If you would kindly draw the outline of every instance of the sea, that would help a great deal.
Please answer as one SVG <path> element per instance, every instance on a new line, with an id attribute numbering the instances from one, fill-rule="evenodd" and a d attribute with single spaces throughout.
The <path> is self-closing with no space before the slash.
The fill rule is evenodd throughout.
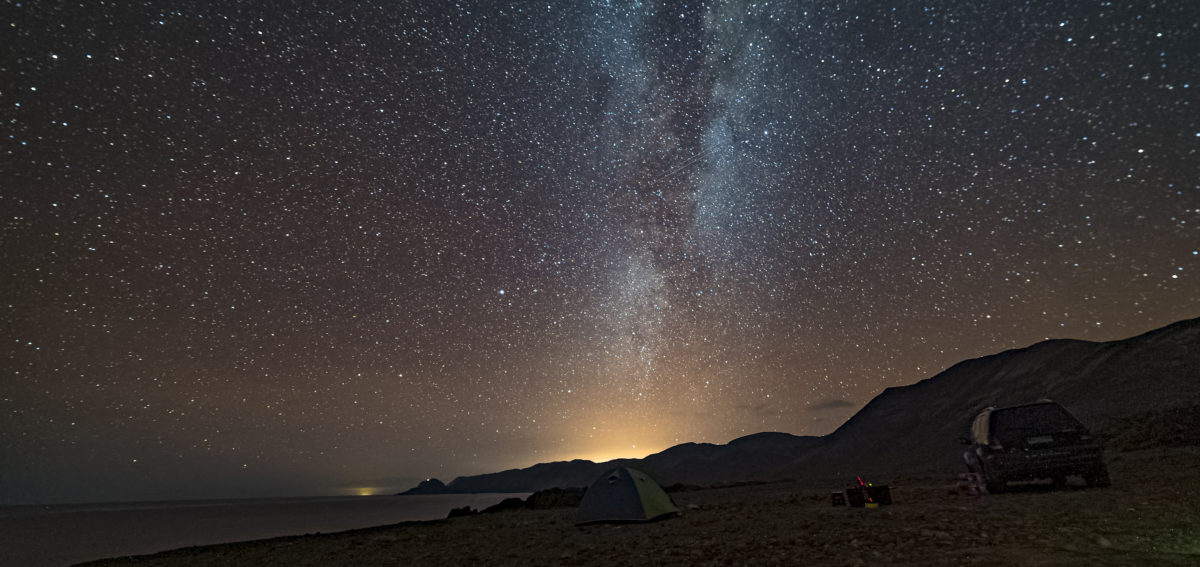
<path id="1" fill-rule="evenodd" d="M 334 532 L 411 521 L 445 518 L 451 509 L 466 506 L 482 509 L 511 497 L 527 497 L 523 494 L 479 494 L 250 499 L 0 507 L 0 566 L 57 567 L 103 558 L 149 554 L 177 548 L 284 536 Z"/>

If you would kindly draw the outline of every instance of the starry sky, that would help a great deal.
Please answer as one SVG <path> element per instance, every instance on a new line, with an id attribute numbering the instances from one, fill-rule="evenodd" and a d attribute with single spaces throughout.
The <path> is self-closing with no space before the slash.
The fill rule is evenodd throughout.
<path id="1" fill-rule="evenodd" d="M 1200 3 L 1190 1 L 664 2 L 76 2 L 3 0 L 0 60 L 0 213 L 0 503 L 375 493 L 407 488 L 425 477 L 450 478 L 563 459 L 641 456 L 685 441 L 722 443 L 758 431 L 828 434 L 886 387 L 916 383 L 959 361 L 1056 337 L 1115 340 L 1200 314 Z"/>

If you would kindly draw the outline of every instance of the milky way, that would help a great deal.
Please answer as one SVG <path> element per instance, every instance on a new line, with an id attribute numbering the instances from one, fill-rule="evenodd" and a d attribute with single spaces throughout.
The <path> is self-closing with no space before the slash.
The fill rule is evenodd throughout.
<path id="1" fill-rule="evenodd" d="M 640 456 L 685 441 L 722 442 L 757 431 L 827 434 L 884 388 L 917 382 L 959 361 L 1060 336 L 1109 341 L 1200 314 L 1200 121 L 1197 106 L 1200 3 L 1188 2 L 932 2 L 541 3 L 403 2 L 324 7 L 324 3 L 114 3 L 6 2 L 0 63 L 3 143 L 0 431 L 0 503 L 353 493 L 400 489 L 425 477 L 481 473 L 556 459 Z"/>

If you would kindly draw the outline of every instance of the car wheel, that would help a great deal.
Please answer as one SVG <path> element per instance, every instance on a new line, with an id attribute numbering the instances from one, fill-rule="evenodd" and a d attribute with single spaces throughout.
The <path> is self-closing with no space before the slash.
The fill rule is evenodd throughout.
<path id="1" fill-rule="evenodd" d="M 984 473 L 985 483 L 989 493 L 995 494 L 1004 493 L 1007 489 L 1007 484 L 1005 479 L 1001 476 L 995 476 L 985 470 Z"/>

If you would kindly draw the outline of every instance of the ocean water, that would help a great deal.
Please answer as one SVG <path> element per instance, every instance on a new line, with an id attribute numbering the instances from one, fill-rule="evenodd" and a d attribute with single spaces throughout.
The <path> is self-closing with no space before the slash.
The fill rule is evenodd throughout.
<path id="1" fill-rule="evenodd" d="M 528 494 L 467 494 L 454 495 L 378 496 L 131 503 L 0 507 L 0 566 L 51 567 L 110 557 L 146 554 L 183 547 L 321 532 L 325 533 L 412 521 L 444 518 L 450 509 L 465 506 L 482 509 L 509 497 L 524 497 Z"/>

